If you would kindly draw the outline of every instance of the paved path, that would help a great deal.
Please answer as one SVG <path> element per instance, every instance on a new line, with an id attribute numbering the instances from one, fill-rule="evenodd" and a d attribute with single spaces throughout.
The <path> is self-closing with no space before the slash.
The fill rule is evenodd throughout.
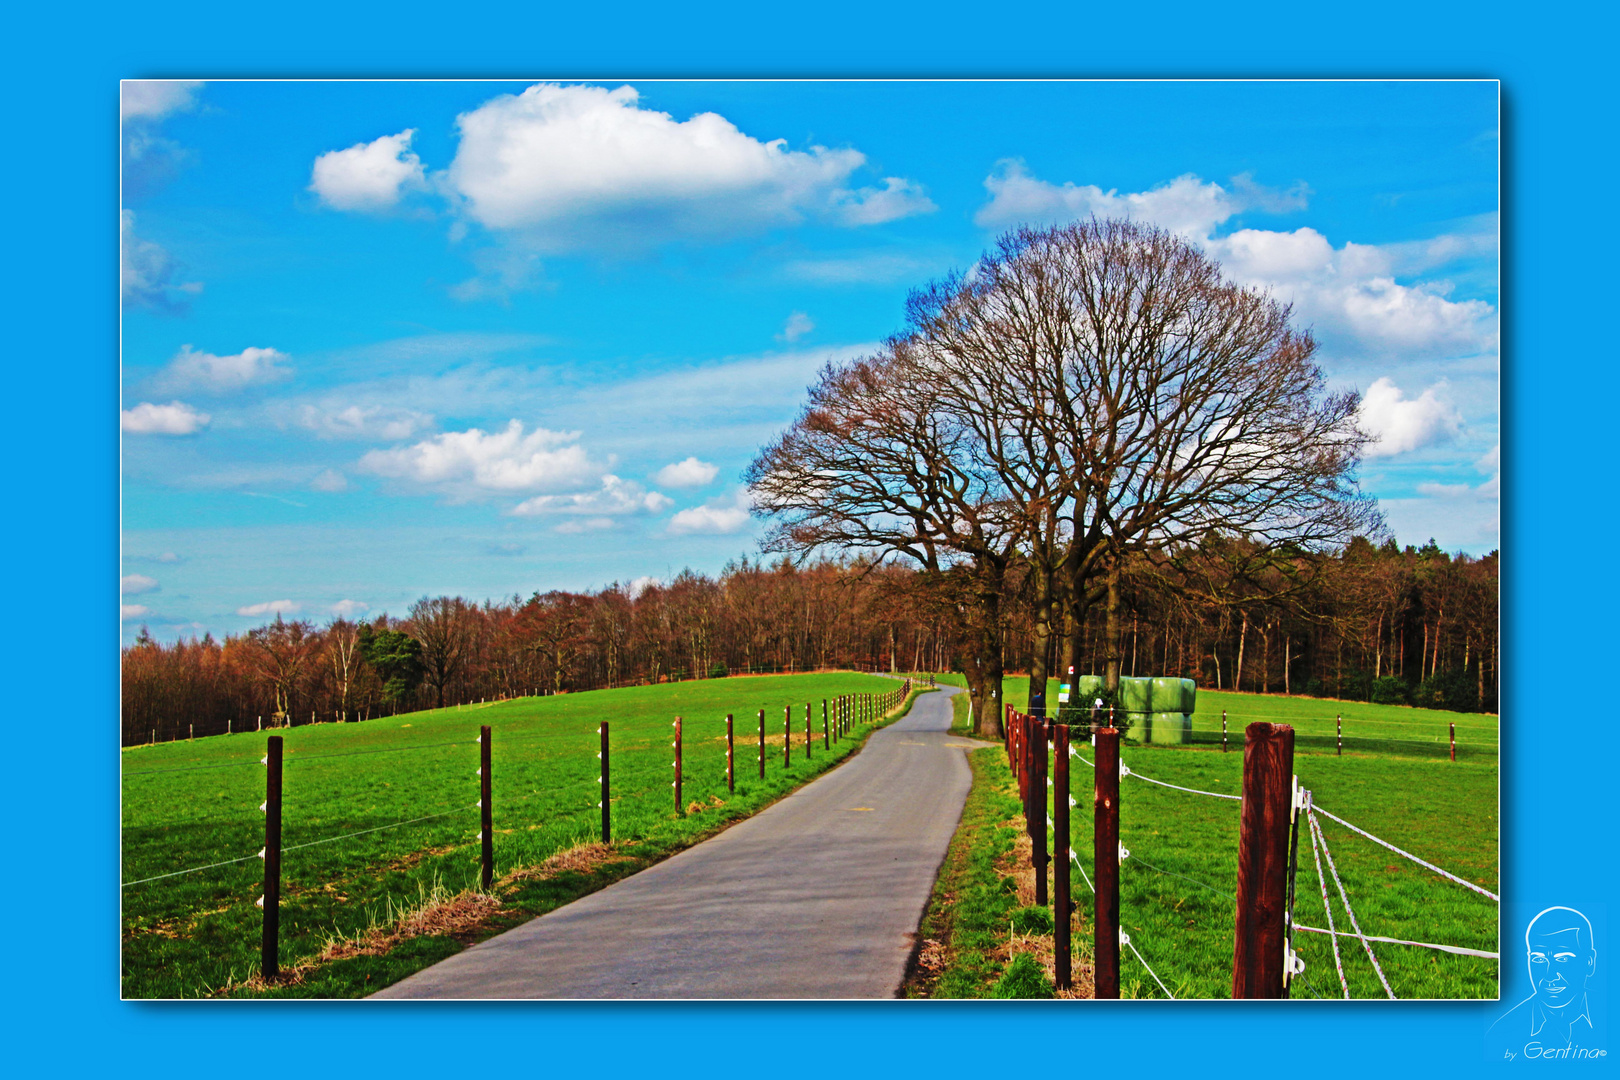
<path id="1" fill-rule="evenodd" d="M 949 735 L 951 687 L 918 696 L 906 718 L 873 734 L 862 751 L 829 774 L 702 844 L 402 980 L 373 996 L 384 998 L 891 998 L 900 986 L 916 930 L 969 790 L 971 773 L 962 748 L 980 745 Z"/>

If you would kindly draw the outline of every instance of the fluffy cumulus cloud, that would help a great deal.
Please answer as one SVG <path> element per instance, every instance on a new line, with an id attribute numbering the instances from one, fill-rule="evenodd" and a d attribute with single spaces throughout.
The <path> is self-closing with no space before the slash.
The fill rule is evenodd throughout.
<path id="1" fill-rule="evenodd" d="M 417 155 L 409 149 L 415 129 L 408 129 L 399 133 L 320 155 L 314 162 L 309 188 L 330 208 L 351 211 L 381 211 L 395 206 L 406 192 L 426 187 L 423 165 Z"/>
<path id="2" fill-rule="evenodd" d="M 173 80 L 126 80 L 121 85 L 120 118 L 126 122 L 134 120 L 150 122 L 160 120 L 175 112 L 188 110 L 195 106 L 195 94 L 204 84 L 199 81 Z"/>
<path id="3" fill-rule="evenodd" d="M 708 501 L 701 506 L 678 511 L 670 520 L 667 531 L 672 535 L 731 535 L 742 531 L 749 523 L 752 500 L 746 488 L 739 488 L 731 495 Z"/>
<path id="4" fill-rule="evenodd" d="M 503 431 L 486 432 L 478 428 L 445 433 L 412 445 L 368 452 L 360 460 L 360 468 L 375 474 L 465 497 L 478 494 L 561 493 L 587 488 L 601 480 L 606 467 L 591 460 L 578 442 L 581 432 L 558 432 L 540 428 L 526 433 L 521 421 L 513 419 Z"/>
<path id="5" fill-rule="evenodd" d="M 1280 231 L 1245 228 L 1217 238 L 1216 232 L 1236 215 L 1248 210 L 1281 213 L 1304 208 L 1310 191 L 1302 183 L 1286 190 L 1269 189 L 1244 174 L 1225 186 L 1188 174 L 1142 192 L 1126 193 L 1070 182 L 1056 184 L 1031 176 L 1020 161 L 1006 161 L 984 181 L 990 197 L 974 220 L 992 229 L 1017 224 L 1053 224 L 1091 217 L 1129 218 L 1158 225 L 1201 245 L 1239 283 L 1265 288 L 1294 306 L 1303 321 L 1324 333 L 1334 348 L 1407 358 L 1489 353 L 1497 347 L 1497 324 L 1495 307 L 1479 299 L 1452 300 L 1446 280 L 1404 283 L 1397 279 L 1459 259 L 1494 253 L 1495 219 L 1477 221 L 1464 233 L 1383 247 L 1347 243 L 1337 249 L 1314 228 Z"/>
<path id="6" fill-rule="evenodd" d="M 135 231 L 135 214 L 125 209 L 120 215 L 120 282 L 122 299 L 129 305 L 176 315 L 185 311 L 191 297 L 201 292 L 204 286 L 199 282 L 179 282 L 180 266 L 160 244 L 139 237 Z"/>
<path id="7" fill-rule="evenodd" d="M 702 461 L 694 456 L 665 466 L 653 475 L 653 479 L 661 486 L 676 488 L 695 488 L 704 486 L 713 481 L 718 474 L 719 469 L 716 465 Z"/>
<path id="8" fill-rule="evenodd" d="M 243 606 L 236 609 L 236 615 L 247 617 L 260 617 L 270 615 L 280 615 L 295 614 L 301 610 L 301 604 L 290 600 L 281 599 Z"/>
<path id="9" fill-rule="evenodd" d="M 1363 395 L 1358 420 L 1359 427 L 1375 440 L 1364 450 L 1368 458 L 1387 457 L 1410 452 L 1453 439 L 1462 431 L 1463 420 L 1457 409 L 1444 397 L 1446 386 L 1443 382 L 1427 388 L 1416 399 L 1408 399 L 1392 380 L 1386 377 L 1378 379 Z"/>
<path id="10" fill-rule="evenodd" d="M 363 602 L 351 599 L 343 599 L 330 606 L 331 613 L 344 618 L 353 618 L 370 610 L 370 606 Z"/>
<path id="11" fill-rule="evenodd" d="M 238 354 L 220 355 L 196 351 L 187 343 L 159 376 L 159 383 L 165 387 L 194 389 L 215 394 L 231 393 L 251 386 L 279 381 L 289 376 L 292 371 L 283 364 L 288 359 L 285 354 L 273 348 L 248 347 Z"/>
<path id="12" fill-rule="evenodd" d="M 143 402 L 130 409 L 121 411 L 121 429 L 125 434 L 144 435 L 162 435 L 181 436 L 194 434 L 210 423 L 211 415 L 199 411 L 177 399 L 165 405 Z"/>
<path id="13" fill-rule="evenodd" d="M 159 590 L 159 583 L 154 579 L 148 576 L 139 574 L 132 574 L 121 577 L 121 594 L 126 595 L 139 595 Z"/>
<path id="14" fill-rule="evenodd" d="M 304 404 L 296 412 L 296 423 L 326 439 L 397 441 L 409 438 L 434 423 L 430 414 L 406 408 L 377 405 L 324 405 Z"/>
<path id="15" fill-rule="evenodd" d="M 131 620 L 141 618 L 149 614 L 150 609 L 147 606 L 138 604 L 121 604 L 120 609 L 121 619 L 126 620 Z"/>
<path id="16" fill-rule="evenodd" d="M 515 516 L 538 516 L 552 514 L 584 515 L 599 519 L 609 516 L 658 513 L 674 504 L 672 499 L 656 491 L 649 491 L 632 481 L 626 481 L 612 474 L 604 475 L 599 490 L 567 494 L 536 496 L 520 503 L 510 511 Z"/>
<path id="17" fill-rule="evenodd" d="M 729 234 L 798 221 L 812 213 L 849 225 L 871 224 L 934 209 L 919 187 L 903 178 L 885 178 L 882 188 L 852 188 L 848 180 L 866 161 L 860 151 L 813 146 L 806 150 L 788 150 L 785 140 L 759 141 L 718 114 L 706 111 L 681 122 L 666 113 L 640 107 L 634 87 L 539 84 L 518 95 L 502 95 L 457 118 L 461 141 L 445 180 L 468 218 L 492 230 L 523 232 L 555 250 L 603 241 L 643 244 L 684 234 Z"/>

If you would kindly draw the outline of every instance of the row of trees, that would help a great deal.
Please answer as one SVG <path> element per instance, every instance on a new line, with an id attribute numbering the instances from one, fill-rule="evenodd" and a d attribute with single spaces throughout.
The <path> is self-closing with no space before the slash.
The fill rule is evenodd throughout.
<path id="1" fill-rule="evenodd" d="M 158 643 L 143 633 L 123 654 L 123 737 L 126 744 L 292 723 L 341 721 L 497 698 L 753 672 L 856 667 L 883 670 L 961 670 L 980 639 L 963 615 L 976 596 L 970 574 L 929 572 L 848 560 L 799 565 L 783 558 L 771 566 L 742 560 L 715 578 L 689 572 L 633 594 L 621 585 L 590 593 L 553 592 L 483 604 L 456 597 L 423 598 L 403 618 L 335 619 L 324 626 L 281 619 L 242 635 Z M 1395 682 L 1394 698 L 1453 708 L 1494 708 L 1496 689 L 1496 556 L 1479 559 L 1358 540 L 1311 571 L 1315 587 L 1281 600 L 1263 594 L 1229 607 L 1166 589 L 1149 563 L 1129 565 L 1121 575 L 1124 673 L 1183 673 L 1205 686 L 1367 698 L 1379 677 Z M 1020 668 L 1036 642 L 1030 631 L 1039 601 L 1032 575 L 1013 572 L 999 601 L 1003 667 Z M 1098 671 L 1106 656 L 1106 614 L 1093 608 L 1077 633 L 1079 670 Z M 1212 559 L 1211 574 L 1229 564 Z"/>

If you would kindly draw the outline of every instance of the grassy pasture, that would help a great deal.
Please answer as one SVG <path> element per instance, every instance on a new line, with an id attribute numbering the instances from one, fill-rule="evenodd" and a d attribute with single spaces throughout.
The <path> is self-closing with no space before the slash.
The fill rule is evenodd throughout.
<path id="1" fill-rule="evenodd" d="M 356 933 L 438 885 L 454 890 L 473 887 L 478 879 L 478 728 L 492 725 L 496 877 L 599 837 L 597 723 L 611 722 L 613 839 L 664 854 L 762 808 L 853 751 L 862 735 L 821 748 L 821 699 L 894 690 L 895 680 L 853 673 L 730 678 L 574 694 L 416 713 L 348 725 L 318 725 L 284 730 L 282 965 L 318 954 L 330 936 Z M 126 749 L 122 758 L 123 994 L 127 997 L 203 996 L 257 971 L 263 836 L 264 736 L 254 733 Z M 678 816 L 672 793 L 672 718 L 683 715 L 683 801 L 703 808 Z M 725 790 L 725 717 L 736 716 L 737 792 Z M 370 990 L 438 958 L 444 950 L 417 942 L 422 959 L 397 965 L 365 988 Z M 783 710 L 794 707 L 792 766 L 782 766 Z M 803 757 L 804 707 L 814 702 L 814 756 Z M 766 715 L 766 778 L 757 778 L 759 709 Z M 209 870 L 134 884 L 148 878 L 215 863 Z"/>
<path id="2" fill-rule="evenodd" d="M 1182 748 L 1126 746 L 1122 761 L 1151 778 L 1205 791 L 1241 794 L 1242 726 L 1259 718 L 1296 726 L 1296 773 L 1320 806 L 1453 873 L 1498 893 L 1498 851 L 1496 717 L 1346 702 L 1199 690 L 1194 735 L 1214 730 L 1213 744 Z M 1230 992 L 1239 804 L 1175 791 L 1127 777 L 1121 781 L 1121 840 L 1132 855 L 1121 864 L 1121 922 L 1146 960 L 1178 997 L 1227 997 Z M 1319 819 L 1358 919 L 1366 934 L 1498 951 L 1498 904 L 1395 855 L 1323 817 Z M 1373 949 L 1397 996 L 1404 998 L 1496 998 L 1497 961 L 1376 942 Z M 1294 997 L 1342 995 L 1327 936 L 1300 932 L 1294 944 L 1307 966 Z M 1092 868 L 1091 770 L 1075 758 L 1071 777 L 1073 845 L 1088 874 Z M 1302 925 L 1327 927 L 1307 828 L 1301 827 L 1295 915 Z M 1352 997 L 1383 998 L 1383 989 L 1358 941 L 1340 938 L 1340 952 Z M 1163 995 L 1128 949 L 1120 969 L 1123 991 L 1146 997 Z M 1362 744 L 1346 738 L 1344 757 L 1333 755 L 1333 716 L 1342 710 L 1347 732 L 1382 724 L 1381 735 Z M 1338 930 L 1351 929 L 1324 857 L 1325 884 Z M 1027 702 L 1027 679 L 1007 679 L 1005 694 L 1016 709 Z M 1076 871 L 1073 892 L 1089 927 L 1091 891 Z M 1458 762 L 1449 762 L 1444 737 L 1450 722 L 1458 723 Z M 1227 708 L 1232 752 L 1219 753 L 1220 712 Z M 959 675 L 939 678 L 960 685 Z"/>

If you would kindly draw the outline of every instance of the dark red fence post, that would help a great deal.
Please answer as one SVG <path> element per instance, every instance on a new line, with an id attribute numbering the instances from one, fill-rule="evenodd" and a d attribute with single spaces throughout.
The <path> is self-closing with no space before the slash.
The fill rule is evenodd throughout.
<path id="1" fill-rule="evenodd" d="M 1053 729 L 1053 851 L 1056 861 L 1053 877 L 1055 984 L 1060 991 L 1072 988 L 1071 956 L 1070 839 L 1069 799 L 1069 727 L 1058 723 Z"/>
<path id="2" fill-rule="evenodd" d="M 491 727 L 487 725 L 480 728 L 480 767 L 479 771 L 480 789 L 480 828 L 482 885 L 486 892 L 492 888 L 494 879 L 493 831 L 492 820 Z"/>
<path id="3" fill-rule="evenodd" d="M 1450 725 L 1450 760 L 1455 763 L 1456 757 L 1456 745 L 1455 724 L 1453 721 Z"/>
<path id="4" fill-rule="evenodd" d="M 283 741 L 282 736 L 271 736 L 267 738 L 266 773 L 265 827 L 263 892 L 260 902 L 263 909 L 261 941 L 261 976 L 267 983 L 279 977 L 279 907 L 281 856 L 281 830 Z"/>
<path id="5" fill-rule="evenodd" d="M 792 706 L 785 706 L 784 743 L 784 768 L 791 768 Z"/>
<path id="6" fill-rule="evenodd" d="M 675 755 L 673 764 L 674 772 L 673 782 L 675 805 L 677 815 L 683 815 L 685 811 L 682 796 L 683 785 L 682 768 L 682 719 L 678 715 L 673 722 L 674 738 L 672 745 Z"/>
<path id="7" fill-rule="evenodd" d="M 1120 939 L 1119 914 L 1119 732 L 1114 727 L 1103 727 L 1096 733 L 1095 754 L 1094 839 L 1095 908 L 1094 913 L 1094 998 L 1117 999 L 1119 995 Z"/>
<path id="8" fill-rule="evenodd" d="M 826 699 L 823 699 L 822 706 L 824 749 L 830 749 L 832 739 L 828 711 L 828 704 Z"/>
<path id="9" fill-rule="evenodd" d="M 765 775 L 765 711 L 761 708 L 758 713 L 758 768 L 759 778 L 763 779 Z"/>
<path id="10" fill-rule="evenodd" d="M 811 751 L 813 739 L 812 720 L 812 710 L 811 703 L 806 702 L 805 725 L 805 757 L 808 763 L 811 756 Z"/>
<path id="11" fill-rule="evenodd" d="M 610 765 L 609 722 L 603 721 L 599 727 L 601 774 L 600 783 L 601 835 L 603 844 L 611 843 Z"/>
<path id="12" fill-rule="evenodd" d="M 1287 895 L 1292 793 L 1294 730 L 1289 726 L 1258 722 L 1247 725 L 1244 755 L 1234 942 L 1233 998 L 1280 998 L 1284 996 Z"/>
<path id="13" fill-rule="evenodd" d="M 1049 859 L 1047 843 L 1047 773 L 1048 769 L 1047 740 L 1048 724 L 1043 717 L 1033 716 L 1028 719 L 1031 731 L 1031 759 L 1032 771 L 1030 787 L 1033 810 L 1032 860 L 1036 875 L 1036 889 L 1035 902 L 1038 907 L 1048 904 L 1048 890 L 1047 875 Z"/>
<path id="14" fill-rule="evenodd" d="M 734 727 L 732 714 L 727 714 L 726 721 L 726 733 L 727 747 L 726 768 L 728 791 L 735 792 L 734 749 Z"/>

